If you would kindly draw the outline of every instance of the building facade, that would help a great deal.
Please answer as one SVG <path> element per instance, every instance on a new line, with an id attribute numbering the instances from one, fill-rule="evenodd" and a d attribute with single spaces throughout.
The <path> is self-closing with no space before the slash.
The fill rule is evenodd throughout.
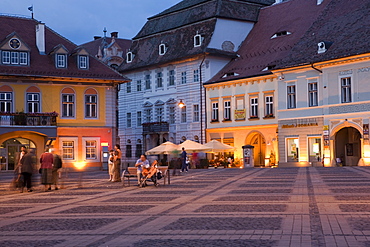
<path id="1" fill-rule="evenodd" d="M 119 94 L 120 128 L 119 134 L 127 163 L 134 162 L 138 156 L 147 150 L 166 141 L 170 141 L 178 144 L 188 139 L 205 143 L 206 115 L 205 98 L 203 84 L 221 70 L 231 59 L 236 57 L 236 51 L 252 28 L 257 19 L 260 8 L 272 4 L 274 1 L 259 1 L 259 3 L 246 1 L 197 1 L 183 1 L 157 15 L 150 18 L 135 38 L 129 51 L 126 55 L 126 60 L 121 66 L 119 70 L 132 81 L 122 86 Z M 177 107 L 180 102 L 184 103 L 184 108 Z"/>
<path id="2" fill-rule="evenodd" d="M 101 145 L 107 145 L 111 147 L 115 144 L 116 128 L 116 112 L 112 106 L 116 105 L 116 91 L 117 85 L 126 81 L 126 79 L 93 57 L 82 47 L 78 47 L 43 24 L 33 19 L 0 16 L 3 27 L 0 31 L 0 132 L 0 158 L 2 170 L 13 170 L 16 165 L 15 158 L 20 146 L 24 145 L 35 153 L 39 158 L 46 145 L 54 148 L 62 156 L 65 167 L 71 167 L 80 162 L 90 168 L 97 168 L 102 166 Z"/>

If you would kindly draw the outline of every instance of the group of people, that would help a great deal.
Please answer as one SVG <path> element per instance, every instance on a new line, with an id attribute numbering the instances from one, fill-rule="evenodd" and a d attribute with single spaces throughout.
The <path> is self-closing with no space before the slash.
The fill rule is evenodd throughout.
<path id="1" fill-rule="evenodd" d="M 32 150 L 28 151 L 26 146 L 21 146 L 20 151 L 16 156 L 16 165 L 15 172 L 16 174 L 15 183 L 19 183 L 20 191 L 22 194 L 25 188 L 26 188 L 28 192 L 32 192 L 32 177 L 36 170 L 36 157 Z M 54 189 L 58 190 L 59 169 L 62 168 L 62 160 L 60 156 L 55 153 L 55 150 L 49 150 L 49 148 L 46 148 L 44 153 L 40 156 L 40 163 L 41 165 L 39 171 L 41 175 L 41 182 L 45 187 L 45 191 L 50 191 L 52 185 L 54 185 Z"/>
<path id="2" fill-rule="evenodd" d="M 108 159 L 108 165 L 109 181 L 112 182 L 119 182 L 121 181 L 120 170 L 121 165 L 122 153 L 120 149 L 120 145 L 118 144 L 116 144 L 114 148 L 114 150 L 110 150 L 110 155 Z"/>

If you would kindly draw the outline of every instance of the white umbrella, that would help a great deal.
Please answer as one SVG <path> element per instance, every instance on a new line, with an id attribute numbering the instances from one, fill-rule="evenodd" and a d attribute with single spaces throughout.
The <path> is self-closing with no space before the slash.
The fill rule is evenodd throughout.
<path id="1" fill-rule="evenodd" d="M 168 141 L 168 142 L 163 143 L 160 145 L 151 149 L 146 152 L 147 155 L 167 154 L 171 154 L 174 151 L 178 149 L 178 147 L 177 145 L 173 143 Z"/>
<path id="2" fill-rule="evenodd" d="M 182 150 L 183 146 L 185 150 L 185 151 L 190 153 L 194 152 L 206 152 L 211 150 L 210 148 L 205 146 L 205 145 L 189 140 L 187 140 L 182 143 L 178 145 L 178 150 Z"/>
<path id="3" fill-rule="evenodd" d="M 213 140 L 203 145 L 211 149 L 212 152 L 227 152 L 234 151 L 236 148 L 226 144 L 220 142 L 216 140 Z"/>

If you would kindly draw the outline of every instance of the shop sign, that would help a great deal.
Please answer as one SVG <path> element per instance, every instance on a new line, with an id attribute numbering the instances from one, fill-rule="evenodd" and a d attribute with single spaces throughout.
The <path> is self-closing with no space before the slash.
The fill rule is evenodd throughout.
<path id="1" fill-rule="evenodd" d="M 316 122 L 314 123 L 306 123 L 292 124 L 288 124 L 282 125 L 282 128 L 292 128 L 301 127 L 305 127 L 318 126 L 318 123 Z"/>
<path id="2" fill-rule="evenodd" d="M 244 120 L 246 117 L 246 110 L 244 109 L 237 109 L 239 110 L 235 110 L 234 114 L 235 120 Z"/>

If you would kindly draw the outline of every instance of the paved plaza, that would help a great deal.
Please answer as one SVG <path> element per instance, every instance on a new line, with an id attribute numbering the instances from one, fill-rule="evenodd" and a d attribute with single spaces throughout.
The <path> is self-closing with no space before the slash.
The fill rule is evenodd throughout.
<path id="1" fill-rule="evenodd" d="M 0 172 L 0 246 L 36 246 L 40 247 L 85 246 L 132 246 L 136 247 L 153 246 L 200 246 L 204 247 L 223 246 L 279 246 L 283 247 L 316 246 L 370 246 L 370 169 L 365 167 L 311 168 L 241 169 L 223 169 L 191 170 L 182 176 L 171 177 L 171 185 L 155 187 L 151 183 L 145 189 L 136 186 L 122 187 L 122 183 L 110 183 L 106 172 L 100 171 L 83 173 L 83 187 L 79 189 L 79 174 L 71 173 L 64 180 L 64 189 L 43 193 L 41 185 L 32 193 L 22 193 L 8 190 L 12 173 Z"/>

